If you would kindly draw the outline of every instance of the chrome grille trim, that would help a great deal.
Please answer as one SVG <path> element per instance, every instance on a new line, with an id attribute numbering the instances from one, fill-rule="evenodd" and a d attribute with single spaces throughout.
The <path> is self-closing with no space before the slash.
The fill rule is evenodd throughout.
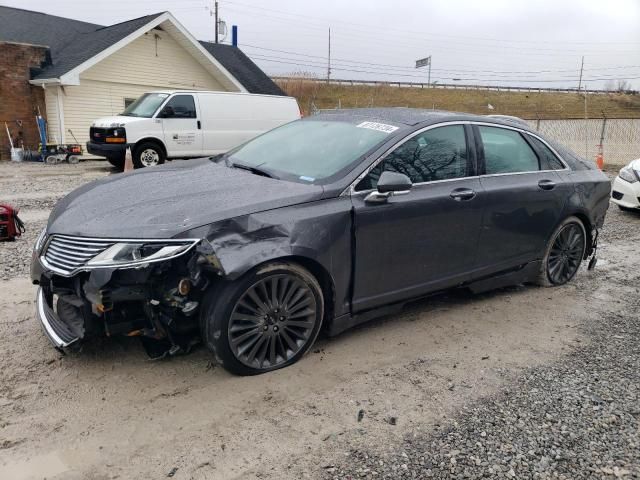
<path id="1" fill-rule="evenodd" d="M 47 266 L 57 273 L 64 275 L 70 275 L 85 266 L 88 261 L 117 242 L 108 242 L 101 239 L 96 239 L 62 236 L 64 235 L 52 235 L 45 246 L 42 258 L 46 261 Z"/>
<path id="2" fill-rule="evenodd" d="M 96 238 L 81 237 L 54 234 L 46 238 L 40 257 L 40 261 L 45 268 L 61 276 L 70 277 L 81 271 L 88 271 L 96 269 L 123 268 L 138 268 L 144 265 L 171 260 L 185 254 L 202 240 L 198 238 L 164 239 Z M 87 262 L 116 243 L 157 243 L 170 244 L 175 243 L 190 244 L 187 249 L 173 256 L 152 260 L 147 262 L 139 261 L 114 266 L 108 265 L 98 265 L 86 266 Z"/>

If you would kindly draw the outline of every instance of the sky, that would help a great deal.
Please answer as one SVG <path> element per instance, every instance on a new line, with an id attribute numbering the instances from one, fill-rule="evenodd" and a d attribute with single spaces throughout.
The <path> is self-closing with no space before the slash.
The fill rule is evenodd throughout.
<path id="1" fill-rule="evenodd" d="M 424 82 L 428 80 L 428 68 L 415 69 L 415 60 L 432 56 L 431 83 L 578 88 L 582 55 L 584 59 L 582 88 L 598 89 L 625 79 L 635 90 L 640 90 L 640 0 L 392 0 L 315 0 L 219 0 L 219 14 L 229 27 L 229 34 L 224 41 L 230 42 L 230 25 L 238 25 L 240 47 L 269 75 L 303 74 L 323 78 L 327 76 L 329 27 L 331 31 L 331 78 Z M 0 5 L 14 6 L 105 25 L 109 25 L 152 13 L 168 10 L 200 40 L 212 40 L 214 36 L 213 0 L 0 0 Z"/>

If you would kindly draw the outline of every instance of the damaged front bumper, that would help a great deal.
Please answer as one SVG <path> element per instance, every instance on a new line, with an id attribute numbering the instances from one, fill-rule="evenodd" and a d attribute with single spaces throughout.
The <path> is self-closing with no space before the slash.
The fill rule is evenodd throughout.
<path id="1" fill-rule="evenodd" d="M 65 258 L 59 248 L 52 250 L 57 256 L 47 258 L 48 247 L 55 244 L 49 239 L 42 246 L 41 251 L 34 251 L 31 268 L 32 282 L 38 286 L 36 301 L 36 315 L 46 336 L 60 352 L 91 337 L 123 335 L 140 337 L 148 353 L 154 358 L 186 351 L 199 340 L 199 312 L 205 290 L 222 274 L 218 267 L 208 242 L 196 242 L 182 254 L 154 261 L 110 267 L 102 265 L 98 268 L 85 265 L 75 266 L 72 271 L 65 271 L 51 266 L 52 261 Z M 82 248 L 80 243 L 73 245 L 69 239 L 69 249 Z"/>
<path id="2" fill-rule="evenodd" d="M 54 310 L 52 305 L 51 298 L 48 299 L 43 288 L 39 287 L 37 291 L 36 302 L 36 314 L 39 321 L 45 334 L 52 344 L 58 349 L 66 348 L 75 343 L 80 339 L 70 328 L 67 324 L 63 322 Z"/>

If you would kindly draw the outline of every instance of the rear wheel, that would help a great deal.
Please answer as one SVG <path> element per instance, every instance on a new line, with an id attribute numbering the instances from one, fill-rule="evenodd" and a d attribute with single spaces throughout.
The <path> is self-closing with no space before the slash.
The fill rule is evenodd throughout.
<path id="1" fill-rule="evenodd" d="M 158 144 L 151 142 L 144 142 L 136 147 L 133 154 L 133 161 L 135 168 L 142 168 L 160 165 L 165 162 L 165 157 L 164 150 Z"/>
<path id="2" fill-rule="evenodd" d="M 562 285 L 570 281 L 576 274 L 583 259 L 586 248 L 586 231 L 582 222 L 576 217 L 569 217 L 558 226 L 551 237 L 544 255 L 539 276 L 537 283 L 543 286 L 557 286 Z"/>
<path id="3" fill-rule="evenodd" d="M 237 375 L 255 375 L 291 365 L 301 358 L 314 342 L 319 332 L 324 313 L 324 299 L 320 285 L 310 272 L 295 263 L 270 263 L 234 282 L 216 286 L 215 291 L 204 306 L 201 321 L 203 339 L 224 368 Z"/>

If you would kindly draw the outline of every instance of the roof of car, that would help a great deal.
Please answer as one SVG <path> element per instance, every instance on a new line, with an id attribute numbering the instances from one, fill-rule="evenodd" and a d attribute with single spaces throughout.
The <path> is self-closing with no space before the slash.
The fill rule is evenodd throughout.
<path id="1" fill-rule="evenodd" d="M 439 110 L 422 109 L 402 107 L 390 107 L 386 108 L 368 108 L 324 110 L 311 118 L 320 118 L 325 117 L 334 119 L 341 117 L 350 121 L 365 120 L 387 122 L 395 124 L 401 124 L 409 126 L 413 126 L 424 123 L 435 123 L 449 121 L 471 121 L 489 123 L 514 127 L 529 129 L 523 121 L 507 118 L 502 118 L 458 112 Z"/>

